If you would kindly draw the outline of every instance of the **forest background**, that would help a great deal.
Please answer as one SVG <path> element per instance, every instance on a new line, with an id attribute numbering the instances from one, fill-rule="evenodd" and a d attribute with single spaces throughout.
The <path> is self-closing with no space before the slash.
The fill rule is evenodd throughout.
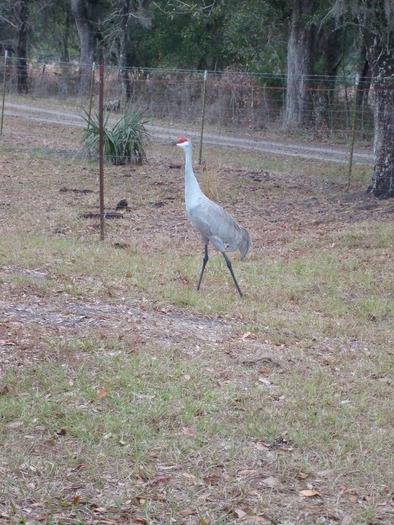
<path id="1" fill-rule="evenodd" d="M 118 0 L 110 2 L 106 0 L 3 0 L 0 4 L 0 50 L 16 68 L 16 89 L 19 94 L 28 94 L 32 84 L 31 64 L 54 62 L 78 66 L 76 89 L 80 95 L 89 93 L 92 64 L 102 59 L 117 70 L 121 101 L 130 101 L 135 93 L 132 88 L 136 69 L 147 77 L 149 68 L 164 68 L 175 74 L 178 70 L 196 71 L 207 70 L 216 73 L 234 71 L 252 74 L 255 87 L 267 86 L 279 93 L 274 103 L 281 129 L 287 132 L 328 129 L 333 127 L 333 106 L 344 94 L 345 87 L 352 86 L 352 91 L 345 93 L 363 113 L 370 111 L 373 119 L 374 168 L 370 192 L 379 198 L 394 197 L 394 7 L 390 0 L 350 0 L 346 2 L 335 0 L 245 0 L 241 2 L 234 0 Z M 239 105 L 251 106 L 256 101 L 243 98 Z"/>

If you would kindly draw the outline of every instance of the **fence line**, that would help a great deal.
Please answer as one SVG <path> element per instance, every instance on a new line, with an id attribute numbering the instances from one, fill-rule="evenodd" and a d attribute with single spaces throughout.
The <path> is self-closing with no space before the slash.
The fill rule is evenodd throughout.
<path id="1" fill-rule="evenodd" d="M 200 125 L 201 119 L 204 71 L 197 71 L 144 68 L 129 68 L 122 78 L 117 67 L 105 66 L 105 99 L 109 110 L 121 111 L 130 106 L 143 112 L 147 119 L 171 123 Z M 286 78 L 282 75 L 264 75 L 234 71 L 209 72 L 205 95 L 205 121 L 207 125 L 226 130 L 271 131 L 283 132 L 284 113 L 286 109 Z M 354 78 L 341 76 L 333 78 L 315 75 L 311 78 L 312 86 L 309 90 L 309 100 L 305 107 L 308 124 L 304 131 L 313 137 L 348 143 L 351 138 L 371 144 L 373 135 L 373 118 L 371 104 L 370 79 L 363 79 L 359 87 L 358 103 L 354 103 L 357 91 Z M 77 105 L 89 107 L 90 99 L 97 109 L 99 84 L 96 78 L 92 84 L 92 64 L 81 72 L 80 65 L 73 63 L 48 63 L 35 61 L 28 64 L 28 91 L 24 96 L 57 100 L 78 99 Z M 0 69 L 0 80 L 4 74 L 3 89 L 9 95 L 18 95 L 18 61 L 9 58 Z M 87 85 L 86 92 L 81 92 L 81 84 Z"/>

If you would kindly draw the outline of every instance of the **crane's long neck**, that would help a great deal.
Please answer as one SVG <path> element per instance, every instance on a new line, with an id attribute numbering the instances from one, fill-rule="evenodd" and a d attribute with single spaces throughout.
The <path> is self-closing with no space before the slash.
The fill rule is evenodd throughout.
<path id="1" fill-rule="evenodd" d="M 192 206 L 194 202 L 202 193 L 202 191 L 195 176 L 192 165 L 192 149 L 185 149 L 185 199 L 187 207 Z"/>

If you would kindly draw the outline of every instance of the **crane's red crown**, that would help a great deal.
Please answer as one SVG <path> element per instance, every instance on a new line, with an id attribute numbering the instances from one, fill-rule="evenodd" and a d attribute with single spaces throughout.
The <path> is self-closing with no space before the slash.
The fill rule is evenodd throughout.
<path id="1" fill-rule="evenodd" d="M 180 137 L 177 143 L 177 144 L 181 144 L 185 142 L 188 142 L 188 139 L 184 137 Z"/>

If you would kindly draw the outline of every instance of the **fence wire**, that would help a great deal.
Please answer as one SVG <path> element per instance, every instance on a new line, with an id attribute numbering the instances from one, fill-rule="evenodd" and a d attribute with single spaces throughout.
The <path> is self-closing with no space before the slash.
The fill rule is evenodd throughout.
<path id="1" fill-rule="evenodd" d="M 203 95 L 205 107 L 205 124 L 215 129 L 237 131 L 283 132 L 288 90 L 285 76 L 263 75 L 240 72 L 209 72 L 204 96 L 203 85 L 204 72 L 196 71 L 143 68 L 128 68 L 120 71 L 118 67 L 105 66 L 105 97 L 107 109 L 119 113 L 130 107 L 141 112 L 147 120 L 183 125 L 199 125 L 201 121 Z M 345 144 L 355 140 L 360 144 L 372 144 L 374 127 L 371 99 L 370 79 L 363 79 L 357 88 L 354 78 L 345 77 L 323 77 L 315 76 L 309 79 L 307 101 L 303 107 L 303 129 L 310 137 Z M 0 69 L 0 79 L 4 93 L 10 96 L 21 94 L 36 99 L 68 100 L 73 98 L 77 107 L 88 107 L 92 97 L 94 108 L 98 106 L 99 81 L 97 72 L 90 66 L 83 71 L 77 63 L 60 63 L 30 62 L 23 73 L 16 60 L 4 61 Z"/>

